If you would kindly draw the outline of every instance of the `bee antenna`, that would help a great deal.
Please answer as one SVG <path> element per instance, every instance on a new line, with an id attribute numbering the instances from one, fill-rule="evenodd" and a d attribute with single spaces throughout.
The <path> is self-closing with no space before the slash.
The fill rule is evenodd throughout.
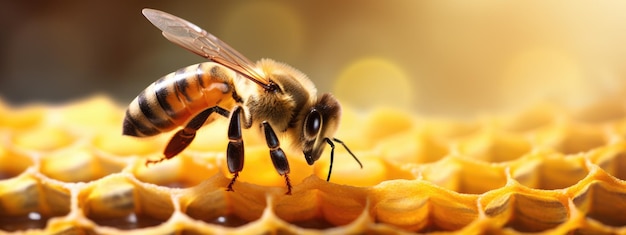
<path id="1" fill-rule="evenodd" d="M 329 171 L 327 177 L 327 181 L 329 181 L 331 175 L 334 158 L 334 154 L 335 146 L 333 142 L 333 141 L 341 144 L 357 162 L 360 166 L 362 168 L 364 167 L 360 161 L 346 145 L 344 142 L 336 138 L 333 138 L 332 141 L 328 138 L 324 138 L 324 139 L 331 147 L 331 151 Z"/>
<path id="2" fill-rule="evenodd" d="M 333 138 L 333 141 L 341 144 L 348 152 L 354 159 L 359 165 L 361 169 L 363 166 L 361 162 L 360 161 L 347 146 L 344 142 L 336 138 Z"/>

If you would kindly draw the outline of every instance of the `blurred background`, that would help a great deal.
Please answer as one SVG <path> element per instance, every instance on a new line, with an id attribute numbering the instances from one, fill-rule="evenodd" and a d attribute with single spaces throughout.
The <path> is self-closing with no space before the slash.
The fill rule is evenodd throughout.
<path id="1" fill-rule="evenodd" d="M 209 31 L 254 61 L 263 58 L 269 58 L 289 64 L 307 74 L 317 85 L 319 92 L 333 92 L 344 104 L 360 109 L 369 109 L 380 106 L 400 108 L 428 115 L 465 116 L 485 112 L 518 109 L 538 103 L 553 102 L 569 105 L 583 105 L 608 96 L 625 97 L 626 85 L 626 1 L 525 1 L 521 2 L 495 1 L 270 1 L 51 1 L 0 1 L 0 99 L 15 105 L 32 102 L 60 103 L 103 93 L 112 96 L 122 105 L 126 105 L 142 90 L 155 80 L 179 68 L 205 60 L 167 41 L 141 14 L 141 9 L 148 7 L 165 11 L 186 19 Z"/>

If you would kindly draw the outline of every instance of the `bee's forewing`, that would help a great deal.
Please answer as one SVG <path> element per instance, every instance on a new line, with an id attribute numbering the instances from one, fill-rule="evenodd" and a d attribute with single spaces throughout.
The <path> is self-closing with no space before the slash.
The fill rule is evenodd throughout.
<path id="1" fill-rule="evenodd" d="M 142 12 L 147 19 L 158 28 L 163 31 L 163 36 L 172 42 L 194 53 L 223 65 L 239 73 L 261 85 L 265 85 L 269 83 L 260 72 L 255 69 L 255 64 L 237 51 L 213 35 L 193 24 L 183 19 L 164 12 L 152 9 L 143 9 Z"/>

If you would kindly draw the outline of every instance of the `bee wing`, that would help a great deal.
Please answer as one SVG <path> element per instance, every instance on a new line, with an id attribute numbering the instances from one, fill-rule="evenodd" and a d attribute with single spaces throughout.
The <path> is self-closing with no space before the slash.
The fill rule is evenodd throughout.
<path id="1" fill-rule="evenodd" d="M 172 42 L 194 53 L 223 65 L 243 75 L 258 84 L 264 87 L 268 87 L 268 82 L 260 72 L 254 69 L 256 65 L 240 53 L 213 35 L 199 27 L 183 19 L 164 12 L 152 9 L 143 9 L 142 12 L 147 19 L 154 25 L 162 31 L 163 36 Z"/>

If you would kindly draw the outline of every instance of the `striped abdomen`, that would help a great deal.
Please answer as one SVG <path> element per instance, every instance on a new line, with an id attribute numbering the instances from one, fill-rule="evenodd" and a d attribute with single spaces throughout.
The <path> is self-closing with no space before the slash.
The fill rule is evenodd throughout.
<path id="1" fill-rule="evenodd" d="M 236 76 L 233 71 L 215 63 L 207 62 L 182 68 L 163 77 L 150 85 L 133 100 L 127 109 L 123 125 L 123 134 L 134 136 L 150 136 L 171 130 L 184 124 L 196 115 L 206 109 L 219 105 L 229 111 L 234 103 L 232 97 L 233 83 L 232 79 Z"/>

